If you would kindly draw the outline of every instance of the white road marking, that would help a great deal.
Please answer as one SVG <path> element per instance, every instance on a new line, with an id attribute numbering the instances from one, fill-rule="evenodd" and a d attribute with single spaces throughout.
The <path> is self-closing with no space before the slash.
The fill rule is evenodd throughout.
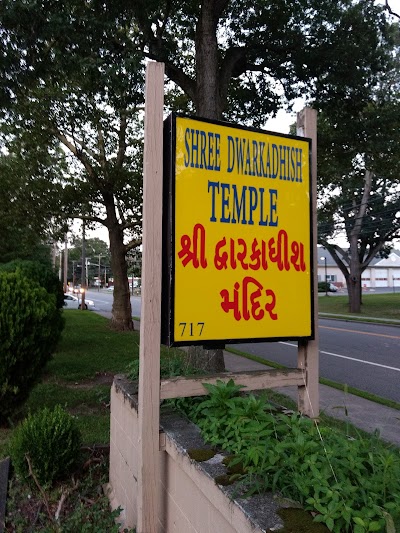
<path id="1" fill-rule="evenodd" d="M 379 367 L 382 368 L 396 371 L 400 372 L 400 368 L 393 367 L 372 362 L 346 356 L 320 350 L 320 353 L 352 361 Z M 280 342 L 280 344 L 283 344 L 289 346 L 296 347 L 297 349 L 297 344 L 294 344 L 286 342 Z"/>

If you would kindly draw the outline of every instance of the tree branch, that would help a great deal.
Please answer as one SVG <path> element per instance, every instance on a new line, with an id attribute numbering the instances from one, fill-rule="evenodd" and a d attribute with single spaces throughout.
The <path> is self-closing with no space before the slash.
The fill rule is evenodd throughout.
<path id="1" fill-rule="evenodd" d="M 171 0 L 167 0 L 165 8 L 165 13 L 161 25 L 157 27 L 156 36 L 157 34 L 157 39 L 160 40 L 162 39 L 166 24 L 170 15 L 172 4 Z"/>
<path id="2" fill-rule="evenodd" d="M 246 49 L 243 47 L 231 47 L 226 51 L 225 56 L 220 69 L 220 99 L 221 103 L 226 101 L 230 80 L 232 76 L 240 75 L 244 71 L 246 63 L 245 59 L 246 55 Z"/>
<path id="3" fill-rule="evenodd" d="M 51 522 L 54 523 L 54 519 L 53 519 L 49 504 L 49 501 L 47 496 L 45 492 L 41 486 L 33 470 L 29 455 L 30 454 L 26 454 L 25 457 L 28 464 L 28 467 L 29 473 L 33 479 L 42 497 L 42 499 L 45 505 L 48 516 Z"/>
<path id="4" fill-rule="evenodd" d="M 99 159 L 98 155 L 87 146 L 84 141 L 81 140 L 76 138 L 73 132 L 67 134 L 73 139 L 74 144 L 71 143 L 71 146 L 78 145 L 85 150 L 86 153 L 93 159 L 99 163 Z M 58 134 L 64 135 L 65 138 L 68 139 L 67 135 L 63 134 L 61 134 L 59 129 L 57 127 L 53 126 L 51 128 L 52 133 L 58 137 Z M 77 150 L 76 146 L 75 147 Z"/>
<path id="5" fill-rule="evenodd" d="M 126 244 L 125 246 L 126 252 L 128 252 L 136 248 L 142 244 L 142 240 L 140 239 L 135 239 Z"/>
<path id="6" fill-rule="evenodd" d="M 400 19 L 400 15 L 394 12 L 389 5 L 389 0 L 385 0 L 385 6 L 388 12 L 392 15 Z"/>
<path id="7" fill-rule="evenodd" d="M 106 156 L 104 138 L 102 129 L 100 125 L 98 125 L 98 147 L 100 156 L 99 159 L 99 163 L 104 173 L 106 169 L 106 162 L 107 164 Z"/>
<path id="8" fill-rule="evenodd" d="M 361 267 L 363 272 L 366 268 L 367 268 L 373 258 L 377 255 L 380 250 L 384 247 L 385 243 L 383 240 L 376 245 L 374 246 L 370 246 L 368 253 L 365 259 L 361 262 Z"/>
<path id="9" fill-rule="evenodd" d="M 329 252 L 346 279 L 348 279 L 347 278 L 349 274 L 349 270 L 348 268 L 343 261 L 339 256 L 337 252 L 339 249 L 342 253 L 342 254 L 343 259 L 346 254 L 345 254 L 343 250 L 338 246 L 333 244 L 331 244 L 325 241 L 323 244 L 324 246 Z"/>
<path id="10" fill-rule="evenodd" d="M 354 237 L 359 235 L 361 230 L 362 224 L 367 208 L 372 187 L 372 180 L 374 175 L 372 171 L 366 170 L 364 179 L 365 183 L 362 197 L 361 202 L 359 206 L 358 211 L 355 216 L 354 224 L 350 232 L 350 236 Z"/>
<path id="11" fill-rule="evenodd" d="M 215 0 L 214 5 L 214 12 L 217 19 L 219 19 L 221 16 L 224 10 L 228 4 L 229 2 L 229 0 Z"/>
<path id="12" fill-rule="evenodd" d="M 127 119 L 127 115 L 125 110 L 120 112 L 120 126 L 118 134 L 118 150 L 116 160 L 116 166 L 121 167 L 124 161 L 126 150 L 126 139 Z"/>
<path id="13" fill-rule="evenodd" d="M 178 67 L 166 61 L 165 64 L 165 71 L 167 76 L 176 84 L 182 88 L 182 89 L 192 101 L 195 101 L 196 93 L 196 84 L 194 80 L 187 75 Z"/>
<path id="14" fill-rule="evenodd" d="M 77 219 L 84 220 L 90 222 L 94 222 L 98 223 L 107 227 L 107 219 L 103 219 L 95 216 L 91 216 L 73 213 L 72 212 L 64 211 L 63 214 L 67 218 Z"/>
<path id="15" fill-rule="evenodd" d="M 133 229 L 141 224 L 141 221 L 137 220 L 136 220 L 129 222 L 130 221 L 126 221 L 122 224 L 121 225 L 121 229 L 123 230 L 130 229 L 134 230 Z"/>
<path id="16" fill-rule="evenodd" d="M 82 150 L 77 149 L 76 145 L 69 141 L 67 137 L 55 128 L 53 131 L 54 134 L 65 147 L 69 149 L 72 154 L 81 162 L 85 169 L 87 173 L 89 178 L 95 183 L 96 187 L 101 190 L 102 186 L 101 181 L 90 163 L 88 159 L 85 155 Z"/>

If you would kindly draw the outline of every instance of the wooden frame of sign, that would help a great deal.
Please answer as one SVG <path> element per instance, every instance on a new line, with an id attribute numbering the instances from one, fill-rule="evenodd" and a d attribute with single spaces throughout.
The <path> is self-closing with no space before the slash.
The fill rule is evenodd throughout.
<path id="1" fill-rule="evenodd" d="M 139 406 L 138 481 L 138 533 L 154 533 L 160 530 L 158 502 L 159 498 L 159 455 L 160 448 L 159 417 L 159 405 L 161 399 L 203 395 L 207 393 L 201 384 L 232 379 L 241 384 L 248 390 L 254 390 L 282 386 L 297 386 L 299 390 L 299 410 L 310 417 L 317 417 L 319 413 L 318 380 L 318 341 L 316 328 L 315 340 L 299 340 L 298 357 L 298 368 L 294 369 L 232 373 L 192 378 L 179 377 L 160 381 L 161 300 L 162 258 L 163 109 L 164 89 L 164 67 L 162 63 L 149 62 L 146 71 L 143 208 L 142 300 L 140 334 Z M 298 124 L 304 135 L 313 139 L 312 163 L 313 189 L 313 219 L 315 225 L 316 200 L 316 112 L 306 108 L 298 117 Z M 317 324 L 317 291 L 314 290 L 314 319 Z M 316 228 L 314 228 L 313 245 L 316 249 Z M 318 269 L 314 268 L 314 289 Z M 314 266 L 317 257 L 314 253 Z"/>

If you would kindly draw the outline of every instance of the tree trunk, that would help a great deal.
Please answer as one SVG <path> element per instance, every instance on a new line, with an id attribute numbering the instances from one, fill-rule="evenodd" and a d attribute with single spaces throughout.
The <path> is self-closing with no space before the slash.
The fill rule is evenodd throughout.
<path id="1" fill-rule="evenodd" d="M 223 354 L 223 350 L 220 349 L 216 350 L 203 349 L 202 347 L 198 346 L 190 346 L 187 352 L 187 361 L 191 366 L 196 368 L 205 373 L 217 373 L 224 372 L 225 368 Z"/>
<path id="2" fill-rule="evenodd" d="M 214 120 L 221 119 L 221 112 L 218 71 L 218 46 L 216 33 L 219 14 L 219 10 L 223 4 L 218 8 L 216 0 L 203 0 L 201 10 L 196 30 L 196 99 L 195 103 L 197 116 Z M 209 350 L 196 346 L 191 346 L 188 351 L 188 360 L 191 365 L 205 372 L 219 373 L 225 371 L 224 359 L 222 350 Z"/>
<path id="3" fill-rule="evenodd" d="M 114 279 L 113 303 L 111 324 L 114 329 L 119 330 L 134 330 L 131 306 L 126 257 L 126 250 L 123 241 L 123 232 L 116 218 L 114 204 L 112 201 L 112 206 L 108 204 L 107 208 L 108 230 L 109 234 L 111 258 L 111 267 Z"/>
<path id="4" fill-rule="evenodd" d="M 196 29 L 196 99 L 195 104 L 196 108 L 196 112 L 199 117 L 211 119 L 221 119 L 221 111 L 219 90 L 218 63 L 218 44 L 216 35 L 218 19 L 218 14 L 216 11 L 215 0 L 203 0 L 201 10 Z"/>
<path id="5" fill-rule="evenodd" d="M 349 297 L 349 310 L 353 313 L 361 313 L 361 279 L 362 269 L 358 253 L 358 248 L 357 235 L 352 235 L 350 239 L 350 256 L 349 275 L 346 279 Z"/>
<path id="6" fill-rule="evenodd" d="M 354 223 L 352 228 L 348 233 L 348 237 L 350 248 L 349 278 L 347 281 L 349 296 L 349 300 L 350 312 L 361 313 L 361 281 L 362 267 L 359 254 L 358 242 L 367 208 L 372 187 L 373 175 L 372 171 L 366 170 L 364 180 L 364 188 L 360 204 L 355 212 Z"/>

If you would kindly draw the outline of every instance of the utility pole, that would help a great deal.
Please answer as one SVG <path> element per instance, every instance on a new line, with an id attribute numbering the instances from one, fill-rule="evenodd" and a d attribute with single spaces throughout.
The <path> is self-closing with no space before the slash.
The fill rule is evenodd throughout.
<path id="1" fill-rule="evenodd" d="M 89 265 L 91 265 L 90 261 L 91 259 L 90 257 L 86 257 L 86 281 L 85 288 L 87 291 L 89 284 Z"/>
<path id="2" fill-rule="evenodd" d="M 86 253 L 85 230 L 85 222 L 83 219 L 82 230 L 82 262 L 81 285 L 81 310 L 85 310 L 85 301 L 86 279 Z"/>
<path id="3" fill-rule="evenodd" d="M 73 289 L 75 289 L 75 284 L 76 286 L 75 280 L 76 282 L 75 277 L 75 263 L 79 262 L 75 260 L 72 260 L 72 277 Z"/>
<path id="4" fill-rule="evenodd" d="M 68 283 L 68 242 L 67 233 L 65 234 L 64 245 L 64 293 L 68 292 L 67 291 Z"/>
<path id="5" fill-rule="evenodd" d="M 59 279 L 61 283 L 62 279 L 62 249 L 58 249 L 59 257 Z"/>
<path id="6" fill-rule="evenodd" d="M 328 290 L 327 273 L 327 258 L 328 257 L 324 256 L 320 259 L 324 261 L 324 265 L 325 281 L 325 296 L 328 296 Z"/>

